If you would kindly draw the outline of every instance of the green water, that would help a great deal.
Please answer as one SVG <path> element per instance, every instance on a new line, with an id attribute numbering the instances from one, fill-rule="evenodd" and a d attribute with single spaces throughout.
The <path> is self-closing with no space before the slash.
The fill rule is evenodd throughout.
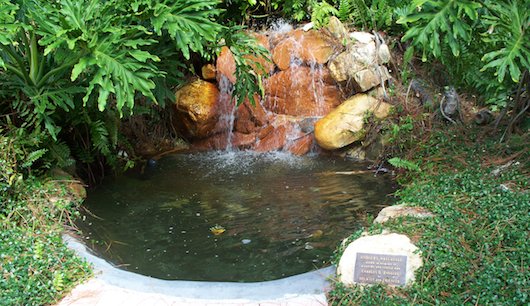
<path id="1" fill-rule="evenodd" d="M 389 176 L 375 176 L 370 173 L 358 174 L 359 170 L 366 170 L 366 165 L 338 158 L 322 157 L 294 157 L 282 154 L 224 153 L 209 153 L 194 155 L 177 155 L 166 157 L 142 174 L 134 173 L 109 180 L 89 193 L 85 206 L 87 210 L 77 222 L 89 247 L 97 254 L 123 269 L 163 279 L 252 282 L 276 279 L 309 271 L 329 265 L 330 257 L 340 241 L 359 228 L 368 215 L 376 215 L 379 210 L 391 203 L 392 184 Z M 227 229 L 219 236 L 212 235 L 210 228 L 217 224 Z"/>

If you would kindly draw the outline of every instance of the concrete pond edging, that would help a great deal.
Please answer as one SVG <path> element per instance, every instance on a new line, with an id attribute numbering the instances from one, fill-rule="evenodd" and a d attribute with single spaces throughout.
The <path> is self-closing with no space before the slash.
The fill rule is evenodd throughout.
<path id="1" fill-rule="evenodd" d="M 87 260 L 93 267 L 95 276 L 86 282 L 75 287 L 70 294 L 56 305 L 61 306 L 107 305 L 111 306 L 122 305 L 283 305 L 327 305 L 325 293 L 330 287 L 329 279 L 335 275 L 335 267 L 329 267 L 277 280 L 251 283 L 162 280 L 118 269 L 103 259 L 96 256 L 89 251 L 84 244 L 72 236 L 64 235 L 63 239 L 70 249 L 74 250 L 79 256 Z"/>

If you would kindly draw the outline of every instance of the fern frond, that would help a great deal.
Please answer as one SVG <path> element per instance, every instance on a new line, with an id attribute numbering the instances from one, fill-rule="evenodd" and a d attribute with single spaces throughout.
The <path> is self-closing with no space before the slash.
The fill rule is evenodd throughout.
<path id="1" fill-rule="evenodd" d="M 73 165 L 75 161 L 71 158 L 71 152 L 68 146 L 63 142 L 53 142 L 48 145 L 48 153 L 46 157 L 49 161 L 50 160 L 60 168 L 65 168 Z"/>
<path id="2" fill-rule="evenodd" d="M 40 150 L 33 151 L 28 154 L 23 162 L 20 166 L 22 168 L 29 168 L 37 161 L 46 154 L 47 150 L 45 149 L 38 149 Z"/>
<path id="3" fill-rule="evenodd" d="M 111 151 L 113 147 L 110 141 L 109 137 L 109 133 L 103 121 L 99 120 L 90 123 L 90 131 L 92 143 L 93 147 L 97 149 L 103 156 L 107 156 L 111 154 Z"/>
<path id="4" fill-rule="evenodd" d="M 321 2 L 315 4 L 312 10 L 311 16 L 311 20 L 315 25 L 317 28 L 326 25 L 329 21 L 329 17 L 333 15 L 333 16 L 337 16 L 338 14 L 338 10 L 334 7 L 325 1 L 321 1 Z"/>
<path id="5" fill-rule="evenodd" d="M 351 1 L 352 0 L 340 0 L 339 3 L 338 13 L 337 16 L 341 21 L 345 22 L 350 20 L 351 13 L 353 9 L 352 7 L 353 5 Z"/>
<path id="6" fill-rule="evenodd" d="M 388 160 L 388 162 L 393 166 L 397 168 L 401 168 L 406 170 L 419 172 L 421 170 L 418 164 L 414 162 L 397 157 L 395 157 Z"/>

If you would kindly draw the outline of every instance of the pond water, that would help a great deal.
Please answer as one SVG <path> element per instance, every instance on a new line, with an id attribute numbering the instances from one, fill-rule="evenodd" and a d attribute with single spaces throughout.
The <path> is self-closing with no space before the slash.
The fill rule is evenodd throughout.
<path id="1" fill-rule="evenodd" d="M 374 216 L 393 201 L 389 194 L 393 192 L 392 182 L 389 176 L 381 175 L 375 176 L 366 170 L 368 165 L 338 158 L 315 156 L 296 157 L 280 153 L 261 154 L 240 152 L 236 153 L 208 153 L 166 156 L 142 174 L 133 173 L 105 181 L 102 185 L 90 192 L 85 203 L 86 210 L 77 222 L 89 247 L 98 255 L 123 269 L 162 279 L 250 282 L 276 279 L 309 271 L 329 265 L 333 252 L 342 239 L 350 235 L 362 225 L 368 215 Z M 213 235 L 212 227 L 226 230 L 221 235 Z"/>

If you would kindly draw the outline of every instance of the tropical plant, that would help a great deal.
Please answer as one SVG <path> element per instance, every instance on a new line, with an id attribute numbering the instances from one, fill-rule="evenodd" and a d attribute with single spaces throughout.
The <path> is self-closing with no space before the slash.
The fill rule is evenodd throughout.
<path id="1" fill-rule="evenodd" d="M 116 143 L 117 120 L 106 120 L 110 117 L 122 117 L 133 112 L 135 101 L 140 95 L 155 103 L 161 103 L 172 95 L 169 87 L 176 85 L 193 54 L 210 59 L 217 44 L 219 32 L 224 28 L 214 20 L 220 13 L 217 0 L 198 1 L 168 0 L 162 1 L 140 0 L 131 1 L 63 0 L 54 1 L 34 0 L 0 0 L 0 80 L 4 86 L 0 89 L 0 97 L 4 98 L 0 109 L 3 113 L 22 120 L 13 120 L 19 127 L 23 124 L 45 131 L 56 141 L 62 138 L 68 141 L 72 136 L 66 134 L 82 134 L 84 142 L 93 144 L 87 151 L 103 155 L 111 159 Z M 72 147 L 72 152 L 86 151 L 84 146 L 82 151 Z M 67 126 L 70 131 L 60 134 Z"/>
<path id="2" fill-rule="evenodd" d="M 530 14 L 527 9 L 530 4 L 528 0 L 479 1 L 428 0 L 416 0 L 411 3 L 408 9 L 408 13 L 397 21 L 408 28 L 402 40 L 412 40 L 412 49 L 408 50 L 409 55 L 415 50 L 420 52 L 423 61 L 433 58 L 440 60 L 454 77 L 454 82 L 464 86 L 473 88 L 487 97 L 488 102 L 499 109 L 506 106 L 508 95 L 517 87 L 517 83 L 522 79 L 523 72 L 530 69 L 530 36 L 528 30 L 530 23 Z"/>
<path id="3" fill-rule="evenodd" d="M 270 61 L 270 55 L 268 50 L 264 47 L 257 43 L 256 38 L 245 33 L 243 26 L 232 25 L 220 33 L 225 45 L 229 48 L 233 55 L 236 65 L 235 77 L 239 81 L 234 84 L 233 95 L 238 105 L 248 98 L 252 104 L 255 104 L 254 93 L 258 93 L 261 97 L 265 94 L 261 76 L 266 73 L 265 68 L 261 65 L 259 61 L 255 61 L 256 58 L 261 58 Z"/>

